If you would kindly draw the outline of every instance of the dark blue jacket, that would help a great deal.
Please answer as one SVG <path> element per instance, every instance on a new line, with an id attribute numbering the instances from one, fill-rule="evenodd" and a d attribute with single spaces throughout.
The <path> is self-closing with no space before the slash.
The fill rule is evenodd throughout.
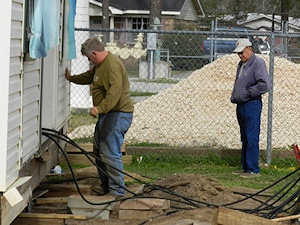
<path id="1" fill-rule="evenodd" d="M 247 63 L 243 69 L 242 73 L 239 77 L 239 73 L 242 65 L 242 61 L 239 62 L 237 70 L 236 79 L 234 85 L 233 91 L 231 97 L 231 102 L 239 104 L 253 99 L 261 99 L 261 95 L 269 91 L 271 87 L 271 82 L 270 77 L 268 74 L 267 68 L 264 59 L 257 57 L 253 52 L 253 54 L 247 62 Z"/>

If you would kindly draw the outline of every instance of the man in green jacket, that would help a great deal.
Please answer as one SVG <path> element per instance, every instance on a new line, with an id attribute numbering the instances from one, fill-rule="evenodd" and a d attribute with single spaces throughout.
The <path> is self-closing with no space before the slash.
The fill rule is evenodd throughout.
<path id="1" fill-rule="evenodd" d="M 68 69 L 65 70 L 65 76 L 68 81 L 78 84 L 85 85 L 93 84 L 92 95 L 93 107 L 90 111 L 90 115 L 94 117 L 98 117 L 98 121 L 95 128 L 94 139 L 94 152 L 101 160 L 96 160 L 98 167 L 99 176 L 101 180 L 104 193 L 111 195 L 117 198 L 124 196 L 125 192 L 125 186 L 123 172 L 123 167 L 121 147 L 123 143 L 124 137 L 132 122 L 134 106 L 129 93 L 130 86 L 128 76 L 125 68 L 121 60 L 116 56 L 105 50 L 101 41 L 96 37 L 91 37 L 82 44 L 81 51 L 94 65 L 92 69 L 79 75 L 71 76 Z"/>

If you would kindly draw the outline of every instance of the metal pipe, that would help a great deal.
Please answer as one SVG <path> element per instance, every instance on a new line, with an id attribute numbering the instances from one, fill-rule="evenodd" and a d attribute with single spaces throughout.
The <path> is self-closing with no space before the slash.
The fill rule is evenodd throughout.
<path id="1" fill-rule="evenodd" d="M 274 45 L 275 43 L 275 38 L 273 33 L 270 38 L 270 49 L 269 68 L 269 73 L 271 81 L 271 88 L 269 92 L 268 99 L 268 115 L 267 134 L 267 163 L 269 164 L 271 163 L 272 155 L 272 122 L 273 102 L 273 87 L 274 69 L 275 49 Z"/>

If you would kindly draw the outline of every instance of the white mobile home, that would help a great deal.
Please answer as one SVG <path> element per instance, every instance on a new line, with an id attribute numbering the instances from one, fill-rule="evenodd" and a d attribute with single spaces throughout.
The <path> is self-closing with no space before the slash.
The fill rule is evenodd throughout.
<path id="1" fill-rule="evenodd" d="M 1 218 L 0 224 L 8 225 L 26 208 L 32 197 L 32 193 L 53 166 L 59 164 L 59 149 L 52 141 L 42 135 L 42 128 L 48 128 L 66 134 L 68 121 L 70 113 L 69 94 L 69 84 L 64 77 L 64 69 L 69 66 L 68 49 L 70 45 L 68 29 L 68 15 L 70 7 L 70 0 L 53 0 L 49 1 L 39 0 L 0 0 L 0 22 L 1 26 L 0 45 L 1 54 L 0 61 L 1 80 L 0 85 L 0 97 L 1 101 L 0 120 L 1 127 L 0 132 L 0 214 Z M 51 4 L 50 8 L 42 5 L 47 2 Z M 41 40 L 49 35 L 49 40 Z M 42 21 L 47 21 L 48 24 L 43 24 Z M 48 17 L 44 20 L 39 17 Z M 40 33 L 38 33 L 39 28 L 42 28 Z"/>

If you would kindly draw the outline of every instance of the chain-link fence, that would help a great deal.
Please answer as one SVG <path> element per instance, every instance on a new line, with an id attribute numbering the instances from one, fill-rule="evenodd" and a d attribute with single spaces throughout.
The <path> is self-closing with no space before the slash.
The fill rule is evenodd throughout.
<path id="1" fill-rule="evenodd" d="M 135 105 L 134 119 L 132 125 L 125 138 L 125 145 L 135 145 L 144 143 L 168 146 L 174 149 L 199 149 L 204 147 L 216 150 L 237 149 L 241 147 L 239 130 L 235 110 L 236 106 L 229 101 L 239 60 L 237 54 L 231 54 L 236 44 L 237 39 L 243 37 L 248 38 L 252 41 L 254 52 L 265 60 L 273 83 L 271 91 L 263 96 L 263 109 L 261 121 L 260 147 L 263 161 L 270 162 L 272 158 L 282 156 L 294 157 L 290 146 L 299 140 L 300 136 L 299 128 L 300 120 L 297 110 L 300 102 L 300 79 L 299 50 L 300 34 L 255 33 L 239 29 L 239 30 L 208 32 L 195 31 L 113 30 L 95 30 L 77 29 L 76 33 L 77 53 L 77 59 L 72 61 L 72 74 L 79 74 L 90 67 L 88 60 L 80 55 L 80 45 L 90 36 L 99 36 L 106 45 L 106 49 L 120 57 L 123 61 L 127 69 L 131 85 L 131 95 Z M 89 87 L 81 87 L 71 84 L 71 99 L 72 115 L 69 134 L 71 138 L 92 138 L 96 120 L 90 117 L 88 111 L 92 104 Z"/>

